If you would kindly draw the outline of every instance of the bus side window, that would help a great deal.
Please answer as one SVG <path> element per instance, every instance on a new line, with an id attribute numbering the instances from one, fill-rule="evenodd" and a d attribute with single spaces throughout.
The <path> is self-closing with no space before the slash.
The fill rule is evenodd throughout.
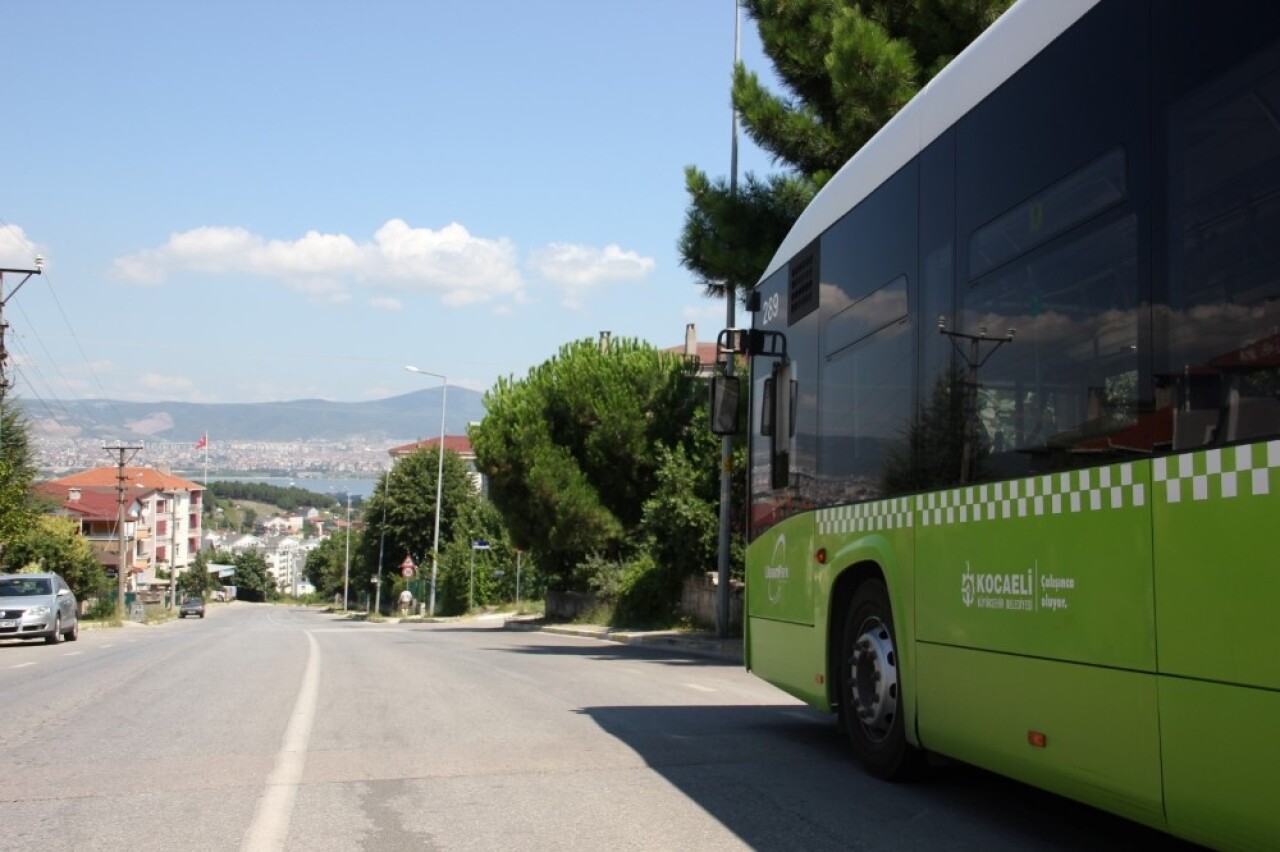
<path id="1" fill-rule="evenodd" d="M 774 391 L 775 387 L 774 379 L 765 377 L 762 398 L 760 432 L 762 436 L 772 437 L 774 433 Z"/>
<path id="2" fill-rule="evenodd" d="M 771 447 L 772 488 L 786 488 L 790 482 L 790 449 L 795 427 L 796 382 L 791 378 L 791 366 L 781 363 L 775 366 L 773 377 L 765 382 L 765 402 L 762 426 L 762 433 L 772 438 Z M 781 393 L 777 392 L 780 387 L 786 390 Z"/>

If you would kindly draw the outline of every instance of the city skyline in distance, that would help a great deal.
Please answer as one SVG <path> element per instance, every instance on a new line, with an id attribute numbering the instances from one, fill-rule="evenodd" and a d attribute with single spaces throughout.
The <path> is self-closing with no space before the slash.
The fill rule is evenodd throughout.
<path id="1" fill-rule="evenodd" d="M 441 398 L 446 391 L 438 385 L 390 397 L 359 402 L 340 402 L 318 399 L 301 399 L 278 402 L 236 403 L 138 402 L 123 400 L 13 400 L 23 409 L 33 436 L 48 439 L 145 441 L 194 445 L 206 434 L 210 443 L 230 440 L 276 442 L 359 438 L 372 442 L 427 439 L 440 435 Z M 465 434 L 468 424 L 484 419 L 483 393 L 450 385 L 444 400 L 446 434 Z"/>

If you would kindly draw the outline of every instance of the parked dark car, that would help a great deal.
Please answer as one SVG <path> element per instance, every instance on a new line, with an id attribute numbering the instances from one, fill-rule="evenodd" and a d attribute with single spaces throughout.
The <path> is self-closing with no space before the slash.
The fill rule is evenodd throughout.
<path id="1" fill-rule="evenodd" d="M 201 618 L 205 617 L 205 603 L 202 597 L 189 597 L 182 602 L 179 608 L 179 617 L 184 618 L 188 616 L 197 616 Z"/>
<path id="2" fill-rule="evenodd" d="M 76 641 L 79 631 L 77 602 L 74 594 L 64 580 L 56 573 L 31 573 L 27 574 L 0 574 L 0 639 L 12 638 L 27 639 L 43 638 L 47 643 L 55 644 L 65 640 Z"/>

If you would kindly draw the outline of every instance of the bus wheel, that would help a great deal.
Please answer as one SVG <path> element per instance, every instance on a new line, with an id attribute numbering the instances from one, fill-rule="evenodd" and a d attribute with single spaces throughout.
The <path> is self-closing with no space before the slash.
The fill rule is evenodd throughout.
<path id="1" fill-rule="evenodd" d="M 840 720 L 857 759 L 872 774 L 883 779 L 901 779 L 917 775 L 925 766 L 924 754 L 906 742 L 896 643 L 888 595 L 884 584 L 876 579 L 867 579 L 859 586 L 846 613 L 841 649 L 840 688 Z"/>

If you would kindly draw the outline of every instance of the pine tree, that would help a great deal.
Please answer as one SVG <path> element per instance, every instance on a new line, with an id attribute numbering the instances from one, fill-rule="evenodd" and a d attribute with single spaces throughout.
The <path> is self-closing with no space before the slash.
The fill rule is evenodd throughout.
<path id="1" fill-rule="evenodd" d="M 490 498 L 501 513 L 514 543 L 534 554 L 553 589 L 584 588 L 585 580 L 578 568 L 593 553 L 615 559 L 629 546 L 632 534 L 640 525 L 646 502 L 658 487 L 663 448 L 705 449 L 706 428 L 693 429 L 695 414 L 705 406 L 704 390 L 696 383 L 689 363 L 634 340 L 613 339 L 606 351 L 589 338 L 563 346 L 556 357 L 531 370 L 524 380 L 503 379 L 485 395 L 486 418 L 470 431 L 479 466 L 488 478 Z M 706 469 L 715 469 L 711 457 L 698 457 Z"/>
<path id="2" fill-rule="evenodd" d="M 816 191 L 940 70 L 1005 10 L 1012 0 L 741 0 L 758 27 L 763 47 L 788 94 L 775 94 L 740 63 L 733 73 L 732 99 L 746 134 L 783 168 L 783 172 L 763 180 L 749 174 L 736 194 L 725 179 L 711 180 L 695 167 L 686 168 L 686 189 L 691 199 L 679 244 L 683 265 L 696 275 L 708 295 L 723 296 L 726 290 L 743 292 L 754 285 L 793 222 Z"/>

